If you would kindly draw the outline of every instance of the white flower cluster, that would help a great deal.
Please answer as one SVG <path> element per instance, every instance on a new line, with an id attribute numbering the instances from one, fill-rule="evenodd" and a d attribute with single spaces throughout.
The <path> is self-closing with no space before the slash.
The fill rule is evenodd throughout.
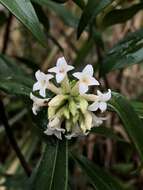
<path id="1" fill-rule="evenodd" d="M 33 91 L 39 91 L 39 93 L 43 98 L 36 97 L 31 92 L 30 97 L 33 101 L 33 107 L 32 109 L 34 114 L 37 115 L 37 113 L 42 107 L 46 106 L 48 110 L 48 119 L 47 117 L 48 122 L 47 129 L 43 132 L 48 135 L 54 135 L 61 140 L 63 135 L 68 139 L 82 135 L 87 135 L 93 126 L 94 127 L 101 125 L 106 118 L 104 117 L 97 117 L 94 112 L 99 110 L 103 113 L 107 108 L 107 102 L 111 97 L 111 90 L 109 89 L 107 93 L 103 93 L 97 90 L 97 95 L 91 94 L 87 94 L 89 86 L 99 85 L 99 83 L 93 76 L 93 69 L 92 65 L 88 65 L 84 68 L 82 72 L 73 73 L 74 78 L 79 80 L 69 80 L 67 73 L 75 68 L 70 65 L 68 65 L 64 57 L 57 59 L 57 65 L 47 71 L 51 73 L 55 73 L 55 77 L 56 81 L 58 85 L 54 85 L 51 81 L 54 77 L 52 74 L 45 74 L 38 70 L 35 74 L 37 81 L 33 86 Z M 53 98 L 46 98 L 46 90 L 50 91 L 54 94 Z"/>

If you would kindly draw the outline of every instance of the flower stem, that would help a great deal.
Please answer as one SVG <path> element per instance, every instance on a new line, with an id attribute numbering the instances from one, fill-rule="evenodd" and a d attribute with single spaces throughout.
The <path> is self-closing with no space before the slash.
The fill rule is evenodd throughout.
<path id="1" fill-rule="evenodd" d="M 61 89 L 57 87 L 52 83 L 49 82 L 48 85 L 48 89 L 54 93 L 57 94 L 61 94 Z"/>

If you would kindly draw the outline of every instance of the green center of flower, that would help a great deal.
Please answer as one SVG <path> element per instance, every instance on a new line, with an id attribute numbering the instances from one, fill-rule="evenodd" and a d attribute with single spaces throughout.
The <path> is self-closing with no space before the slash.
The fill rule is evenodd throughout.
<path id="1" fill-rule="evenodd" d="M 73 92 L 74 88 L 76 88 L 76 83 L 74 86 L 72 82 L 71 86 L 70 84 L 67 85 L 70 85 L 70 88 L 66 86 L 66 87 L 71 90 L 67 92 L 63 91 L 63 94 L 55 96 L 49 103 L 48 112 L 48 119 L 51 120 L 57 117 L 65 124 L 65 127 L 68 133 L 72 131 L 74 126 L 77 124 L 83 127 L 79 129 L 84 133 L 90 128 L 91 128 L 91 122 L 88 124 L 86 124 L 85 119 L 86 121 L 88 110 L 87 112 L 88 103 L 82 96 L 76 93 Z M 65 82 L 64 84 L 64 89 L 65 87 Z M 89 127 L 88 125 L 90 125 L 90 127 Z"/>

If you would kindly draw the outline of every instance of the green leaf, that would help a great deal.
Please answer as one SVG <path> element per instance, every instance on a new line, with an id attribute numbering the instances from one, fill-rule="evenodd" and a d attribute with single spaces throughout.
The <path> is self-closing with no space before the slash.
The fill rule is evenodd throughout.
<path id="1" fill-rule="evenodd" d="M 111 139 L 123 142 L 125 142 L 124 139 L 120 138 L 119 136 L 114 133 L 112 129 L 105 127 L 101 127 L 103 126 L 99 127 L 96 127 L 92 128 L 91 133 L 95 133 L 99 135 L 104 136 L 108 138 L 112 138 Z"/>
<path id="2" fill-rule="evenodd" d="M 143 118 L 143 103 L 141 102 L 135 101 L 131 101 L 131 103 L 138 115 L 142 120 Z"/>
<path id="3" fill-rule="evenodd" d="M 102 22 L 103 27 L 107 27 L 112 25 L 125 22 L 130 19 L 139 11 L 143 9 L 143 3 L 139 3 L 137 4 L 136 4 L 128 8 L 122 9 L 114 10 L 110 12 L 106 15 L 105 16 Z"/>
<path id="4" fill-rule="evenodd" d="M 71 14 L 73 13 L 63 5 L 61 5 L 57 3 L 53 2 L 49 0 L 32 0 L 32 1 L 41 5 L 47 5 L 50 10 L 55 12 L 63 21 L 66 25 L 76 28 L 77 27 L 78 19 L 75 15 Z"/>
<path id="5" fill-rule="evenodd" d="M 59 190 L 59 189 L 63 190 L 67 190 L 68 188 L 68 141 L 66 140 L 62 140 L 55 139 L 55 141 L 48 142 L 43 153 L 41 160 L 38 167 L 36 171 L 31 178 L 32 183 L 30 186 L 30 190 Z"/>
<path id="6" fill-rule="evenodd" d="M 123 125 L 125 129 L 135 146 L 139 154 L 142 161 L 143 161 L 143 124 L 142 122 L 133 108 L 128 100 L 127 100 L 121 95 L 117 93 L 113 93 L 113 96 L 109 104 L 109 106 L 115 110 L 120 117 L 123 123 Z"/>
<path id="7" fill-rule="evenodd" d="M 116 45 L 108 52 L 107 53 L 104 59 L 102 66 L 102 75 L 114 70 L 120 69 L 134 64 L 138 64 L 142 62 L 143 60 L 143 29 L 141 29 L 138 31 L 130 34 L 122 40 Z"/>
<path id="8" fill-rule="evenodd" d="M 50 28 L 50 24 L 49 20 L 42 7 L 43 6 L 38 5 L 40 4 L 33 3 L 33 5 L 39 20 L 43 25 L 46 31 L 48 32 Z"/>
<path id="9" fill-rule="evenodd" d="M 72 155 L 72 156 L 79 165 L 84 172 L 85 172 L 87 176 L 94 188 L 94 189 L 99 190 L 123 190 L 123 189 L 119 183 L 118 183 L 116 179 L 102 169 L 98 167 L 98 166 L 94 164 L 90 161 L 86 159 L 86 158 L 82 156 L 78 157 L 76 155 Z"/>
<path id="10" fill-rule="evenodd" d="M 128 175 L 130 172 L 131 174 L 131 172 L 134 168 L 134 164 L 132 163 L 116 163 L 118 164 L 113 164 L 112 169 L 113 170 L 119 174 Z"/>
<path id="11" fill-rule="evenodd" d="M 0 0 L 0 4 L 1 3 L 6 7 L 10 10 L 9 11 L 17 17 L 32 33 L 39 41 L 41 44 L 46 46 L 46 39 L 45 35 L 41 29 L 40 27 L 40 23 L 37 17 L 34 9 L 30 1 L 31 0 L 11 0 L 13 1 L 5 0 Z"/>
<path id="12" fill-rule="evenodd" d="M 1 55 L 0 53 L 0 63 L 1 67 L 0 74 L 0 89 L 8 93 L 15 95 L 24 95 L 29 97 L 29 95 L 31 91 L 33 83 L 33 80 L 28 75 L 25 70 L 21 69 L 18 64 L 11 59 L 7 56 Z"/>
<path id="13" fill-rule="evenodd" d="M 86 27 L 89 23 L 93 23 L 92 22 L 101 11 L 103 11 L 103 9 L 104 9 L 109 5 L 111 4 L 113 0 L 93 0 L 95 1 L 88 0 L 88 2 L 84 9 L 79 22 L 78 26 L 77 37 L 79 38 L 82 33 Z"/>
<path id="14" fill-rule="evenodd" d="M 51 0 L 58 3 L 64 3 L 68 1 L 69 0 Z"/>

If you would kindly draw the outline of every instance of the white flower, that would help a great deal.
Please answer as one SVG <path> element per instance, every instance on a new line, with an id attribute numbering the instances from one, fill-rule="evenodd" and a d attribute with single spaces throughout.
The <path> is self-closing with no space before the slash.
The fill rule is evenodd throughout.
<path id="1" fill-rule="evenodd" d="M 92 112 L 92 127 L 97 127 L 103 124 L 103 121 L 107 119 L 106 117 L 98 117 L 94 114 Z"/>
<path id="2" fill-rule="evenodd" d="M 33 101 L 33 105 L 32 110 L 35 115 L 37 115 L 37 111 L 39 111 L 40 107 L 47 106 L 48 106 L 49 98 L 45 99 L 42 99 L 35 96 L 31 93 L 30 92 L 30 97 Z"/>
<path id="3" fill-rule="evenodd" d="M 99 85 L 99 83 L 93 76 L 93 69 L 92 65 L 87 65 L 83 70 L 82 72 L 77 72 L 73 74 L 74 77 L 78 79 L 79 79 L 79 90 L 80 94 L 83 94 L 87 92 L 88 90 L 88 86 L 97 85 Z"/>
<path id="4" fill-rule="evenodd" d="M 93 111 L 98 111 L 96 110 L 100 109 L 102 113 L 103 112 L 107 109 L 107 102 L 111 97 L 111 91 L 109 88 L 107 93 L 101 93 L 98 89 L 97 93 L 97 97 L 98 96 L 96 101 L 89 106 L 88 109 L 88 110 Z"/>
<path id="5" fill-rule="evenodd" d="M 56 67 L 54 67 L 48 70 L 49 72 L 53 72 L 56 73 L 56 79 L 57 83 L 60 83 L 65 77 L 68 71 L 72 70 L 73 68 L 74 70 L 74 67 L 70 65 L 68 65 L 64 57 L 62 57 L 58 59 L 56 65 Z"/>
<path id="6" fill-rule="evenodd" d="M 39 90 L 39 94 L 43 97 L 47 96 L 46 95 L 46 90 L 48 87 L 49 80 L 53 78 L 53 75 L 49 74 L 45 74 L 39 70 L 35 73 L 35 76 L 37 80 L 37 81 L 33 86 L 33 91 L 35 91 Z"/>
<path id="7" fill-rule="evenodd" d="M 49 136 L 54 135 L 59 139 L 62 140 L 62 138 L 61 133 L 65 133 L 65 129 L 61 128 L 60 129 L 61 124 L 61 120 L 57 117 L 56 117 L 52 120 L 51 120 L 47 126 L 47 129 L 43 132 L 47 135 L 51 135 Z"/>
<path id="8" fill-rule="evenodd" d="M 88 135 L 89 132 L 83 133 L 80 128 L 78 124 L 74 126 L 72 132 L 69 134 L 64 136 L 69 140 L 74 137 L 83 136 Z"/>

